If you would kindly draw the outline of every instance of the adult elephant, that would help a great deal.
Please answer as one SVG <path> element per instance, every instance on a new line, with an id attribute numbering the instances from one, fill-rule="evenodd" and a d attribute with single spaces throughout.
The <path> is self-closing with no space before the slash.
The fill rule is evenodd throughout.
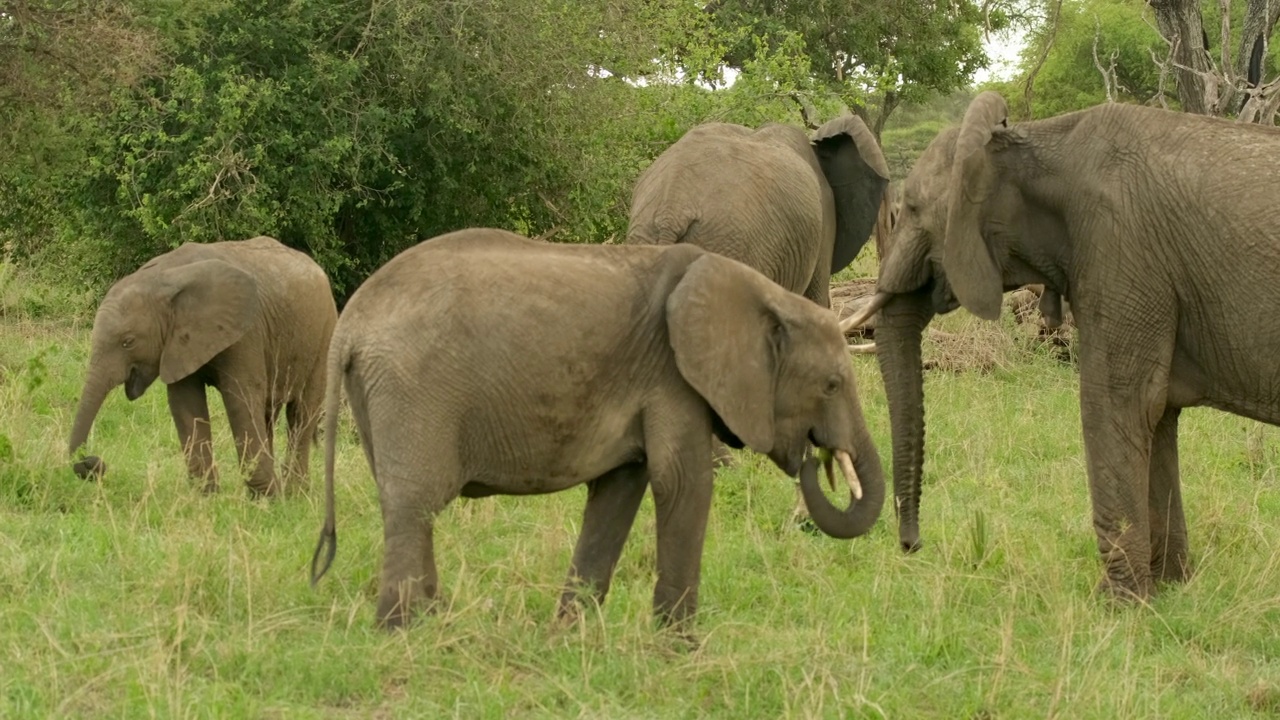
<path id="1" fill-rule="evenodd" d="M 1008 125 L 1004 100 L 990 91 L 974 98 L 960 127 L 944 131 L 927 148 L 905 182 L 903 207 L 876 295 L 864 315 L 879 310 L 876 338 L 892 423 L 894 480 L 903 549 L 919 548 L 918 514 L 924 431 L 920 343 L 922 330 L 932 317 L 961 305 L 982 318 L 997 318 L 1002 291 L 1037 282 L 1051 290 L 1049 315 L 1060 314 L 1055 297 L 1068 299 L 1078 333 L 1082 420 L 1094 525 L 1105 570 L 1103 588 L 1120 596 L 1149 597 L 1156 580 L 1182 581 L 1189 572 L 1187 535 L 1180 491 L 1177 439 L 1179 413 L 1183 407 L 1207 405 L 1272 424 L 1280 423 L 1280 387 L 1275 381 L 1280 329 L 1271 310 L 1280 304 L 1280 226 L 1273 220 L 1280 179 L 1273 160 L 1280 156 L 1280 130 L 1153 108 L 1110 104 L 1045 120 Z"/>
<path id="2" fill-rule="evenodd" d="M 103 401 L 111 389 L 123 384 L 128 400 L 137 400 L 158 377 L 166 386 L 169 405 L 191 476 L 209 491 L 217 489 L 206 386 L 220 390 L 241 463 L 250 470 L 247 481 L 251 494 L 272 495 L 280 488 L 273 461 L 273 427 L 281 409 L 286 409 L 290 458 L 285 477 L 304 481 L 324 395 L 324 357 L 338 314 L 327 276 L 312 259 L 266 236 L 248 240 L 205 244 L 189 243 L 153 259 L 112 286 L 99 307 L 94 321 L 87 375 L 68 444 L 73 457 L 83 447 Z M 99 458 L 90 455 L 73 465 L 80 477 L 101 476 L 106 468 Z"/>
<path id="3" fill-rule="evenodd" d="M 690 130 L 654 161 L 638 180 L 634 189 L 627 239 L 628 244 L 693 244 L 746 264 L 788 290 L 799 293 L 823 307 L 829 307 L 830 276 L 851 263 L 874 229 L 889 177 L 887 163 L 873 135 L 859 117 L 847 113 L 822 125 L 810 139 L 799 127 L 771 123 L 758 129 L 723 123 L 706 123 Z M 715 454 L 719 462 L 727 461 L 728 453 L 717 443 Z M 797 491 L 796 518 L 803 517 L 805 508 Z"/>
<path id="4" fill-rule="evenodd" d="M 657 579 L 653 604 L 660 621 L 679 623 L 695 612 L 701 557 L 712 493 L 711 442 L 713 431 L 728 442 L 764 453 L 789 475 L 798 474 L 818 527 L 841 538 L 862 535 L 874 525 L 884 501 L 883 475 L 859 405 L 845 342 L 833 314 L 782 288 L 745 265 L 692 246 L 666 247 L 566 245 L 535 242 L 501 230 L 471 229 L 448 234 L 411 247 L 374 273 L 355 293 L 342 313 L 329 354 L 326 443 L 326 519 L 313 564 L 313 583 L 326 571 L 334 554 L 334 442 L 340 394 L 345 387 L 362 445 L 378 486 L 384 523 L 385 549 L 377 612 L 378 624 L 396 628 L 435 598 L 439 588 L 433 549 L 434 519 L 454 498 L 551 493 L 587 483 L 587 504 L 560 611 L 571 616 L 579 588 L 602 600 L 646 489 L 652 489 L 657 517 Z M 844 512 L 827 501 L 818 484 L 812 446 L 832 451 L 858 499 Z"/>
<path id="5" fill-rule="evenodd" d="M 775 123 L 756 129 L 714 122 L 695 127 L 659 156 L 639 178 L 634 189 L 627 242 L 633 244 L 694 244 L 746 264 L 787 289 L 828 308 L 830 276 L 851 263 L 872 232 L 889 177 L 888 166 L 874 137 L 859 117 L 847 113 L 821 126 L 810 139 L 799 127 Z"/>

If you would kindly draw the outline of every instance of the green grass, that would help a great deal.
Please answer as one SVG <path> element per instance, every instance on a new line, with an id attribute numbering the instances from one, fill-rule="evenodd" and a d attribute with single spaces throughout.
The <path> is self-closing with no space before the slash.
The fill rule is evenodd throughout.
<path id="1" fill-rule="evenodd" d="M 951 332 L 985 329 L 1001 360 L 990 373 L 928 374 L 929 427 L 921 554 L 900 555 L 891 510 L 868 538 L 847 542 L 812 537 L 785 527 L 794 496 L 789 482 L 756 455 L 721 473 L 708 534 L 695 650 L 652 628 L 650 615 L 654 554 L 652 505 L 646 500 L 606 604 L 569 629 L 552 624 L 554 605 L 576 533 L 585 493 L 455 502 L 441 518 L 435 535 L 446 603 L 439 614 L 391 637 L 372 628 L 382 534 L 376 492 L 345 417 L 340 446 L 338 494 L 339 550 L 334 566 L 316 590 L 308 585 L 308 565 L 322 515 L 320 482 L 310 492 L 276 501 L 250 501 L 235 476 L 225 420 L 214 418 L 224 491 L 203 497 L 186 480 L 162 392 L 154 389 L 132 405 L 113 393 L 90 442 L 112 467 L 101 484 L 81 482 L 70 471 L 63 450 L 86 356 L 89 309 L 70 305 L 71 321 L 53 321 L 42 313 L 7 312 L 0 333 L 0 717 L 554 717 L 1229 718 L 1280 715 L 1280 501 L 1275 430 L 1207 409 L 1186 412 L 1180 446 L 1196 574 L 1186 586 L 1165 588 L 1150 607 L 1114 608 L 1091 595 L 1100 570 L 1089 520 L 1074 371 L 967 317 L 945 318 Z M 871 427 L 888 461 L 888 421 L 874 358 L 854 358 Z"/>

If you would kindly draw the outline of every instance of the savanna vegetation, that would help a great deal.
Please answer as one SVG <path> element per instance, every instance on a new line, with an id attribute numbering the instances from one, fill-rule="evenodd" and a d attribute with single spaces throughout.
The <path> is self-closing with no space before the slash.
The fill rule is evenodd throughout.
<path id="1" fill-rule="evenodd" d="M 922 553 L 901 555 L 889 511 L 869 537 L 846 543 L 808 535 L 787 524 L 794 492 L 768 460 L 748 454 L 720 473 L 704 560 L 697 647 L 653 629 L 650 617 L 654 556 L 652 503 L 642 510 L 605 605 L 567 629 L 551 622 L 585 493 L 456 502 L 437 524 L 437 551 L 446 602 L 437 615 L 390 637 L 372 628 L 382 534 L 375 487 L 345 416 L 337 459 L 340 548 L 332 572 L 313 590 L 306 573 L 322 513 L 320 492 L 252 502 L 228 474 L 221 494 L 204 496 L 188 483 L 162 392 L 107 400 L 91 440 L 111 458 L 112 474 L 97 484 L 73 476 L 64 448 L 83 374 L 94 307 L 109 284 L 151 256 L 183 243 L 271 235 L 318 258 L 342 298 L 383 261 L 420 239 L 464 226 L 497 226 L 565 242 L 615 242 L 625 231 L 630 185 L 649 160 L 700 121 L 819 123 L 846 108 L 868 119 L 899 181 L 936 133 L 963 113 L 991 38 L 1028 39 L 1015 68 L 990 80 L 1018 117 L 1043 117 L 1114 99 L 1273 123 L 1280 52 L 1269 44 L 1280 3 L 1114 0 L 920 4 L 903 0 L 839 3 L 528 0 L 213 2 L 0 0 L 0 717 L 429 717 L 1270 717 L 1280 712 L 1280 486 L 1274 429 L 1208 409 L 1184 412 L 1180 446 L 1195 577 L 1143 607 L 1116 608 L 1092 596 L 1099 569 L 1085 486 L 1075 371 L 1051 350 L 1031 344 L 1011 317 L 986 325 L 961 312 L 945 317 L 931 346 Z M 887 449 L 890 429 L 875 359 L 852 358 L 876 442 Z M 222 468 L 235 466 L 226 423 L 215 400 L 214 445 Z M 875 276 L 877 260 L 869 249 L 846 275 Z"/>

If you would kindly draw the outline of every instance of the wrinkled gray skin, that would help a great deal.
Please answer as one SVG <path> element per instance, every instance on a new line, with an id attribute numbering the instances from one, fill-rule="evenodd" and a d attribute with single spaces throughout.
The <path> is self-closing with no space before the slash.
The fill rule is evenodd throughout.
<path id="1" fill-rule="evenodd" d="M 918 522 L 924 427 L 920 356 L 921 331 L 933 315 L 962 305 L 984 319 L 998 316 L 1002 291 L 1037 282 L 1069 301 L 1078 332 L 1082 419 L 1094 526 L 1106 572 L 1101 588 L 1118 596 L 1147 598 L 1158 581 L 1182 581 L 1190 571 L 1177 456 L 1177 425 L 1181 408 L 1205 405 L 1273 424 L 1280 422 L 1280 387 L 1275 381 L 1280 334 L 1272 309 L 1280 304 L 1280 229 L 1273 216 L 1280 193 L 1280 130 L 1143 107 L 1109 104 L 1046 120 L 1004 126 L 1006 109 L 1000 96 L 986 92 L 973 101 L 960 128 L 940 133 L 918 161 L 905 184 L 903 208 L 877 288 L 887 301 L 877 321 L 876 338 L 890 409 L 901 543 L 908 550 L 919 546 Z"/>
<path id="2" fill-rule="evenodd" d="M 267 236 L 247 240 L 205 244 L 189 243 L 155 258 L 111 287 L 96 313 L 86 379 L 68 447 L 74 458 L 86 441 L 95 418 L 109 391 L 123 384 L 128 399 L 137 400 L 158 377 L 166 386 L 168 400 L 190 475 L 211 491 L 217 488 L 206 387 L 219 389 L 250 491 L 255 495 L 272 495 L 281 488 L 274 467 L 272 429 L 282 407 L 286 412 L 290 452 L 285 477 L 304 481 L 324 395 L 324 357 L 338 315 L 327 276 L 313 260 Z M 74 464 L 81 477 L 100 476 L 106 468 L 99 458 L 90 456 Z"/>
<path id="3" fill-rule="evenodd" d="M 693 244 L 744 263 L 790 291 L 802 294 L 823 307 L 829 307 L 830 276 L 851 264 L 874 228 L 890 172 L 872 133 L 858 117 L 847 113 L 822 125 L 810 139 L 799 127 L 773 123 L 757 129 L 725 123 L 708 123 L 693 128 L 657 158 L 638 179 L 634 189 L 627 240 L 629 244 Z M 729 457 L 719 446 L 714 453 L 722 463 Z"/>
<path id="4" fill-rule="evenodd" d="M 627 242 L 633 244 L 691 243 L 746 264 L 790 291 L 802 294 L 823 307 L 829 307 L 830 276 L 850 264 L 871 234 L 889 175 L 884 157 L 872 134 L 856 115 L 844 115 L 821 126 L 810 140 L 800 128 L 776 123 L 758 129 L 713 122 L 693 128 L 657 158 L 639 178 L 634 189 Z"/>
<path id="5" fill-rule="evenodd" d="M 327 516 L 313 563 L 313 583 L 329 568 L 336 546 L 333 494 L 334 425 L 343 385 L 379 491 L 386 541 L 376 620 L 385 627 L 399 627 L 439 592 L 433 545 L 433 518 L 455 498 L 550 493 L 586 483 L 588 500 L 559 613 L 572 618 L 579 589 L 603 599 L 646 487 L 653 489 L 657 518 L 657 581 L 653 604 L 661 621 L 678 623 L 695 612 L 702 550 L 712 492 L 711 441 L 713 430 L 726 441 L 765 453 L 790 476 L 800 471 L 811 444 L 849 452 L 862 481 L 863 498 L 842 512 L 819 491 L 810 458 L 804 487 L 820 528 L 843 538 L 863 534 L 875 523 L 884 500 L 883 474 L 861 413 L 845 343 L 832 313 L 780 288 L 744 265 L 691 246 L 666 247 L 561 245 L 537 242 L 500 230 L 472 229 L 441 236 L 406 250 L 375 273 L 353 295 L 336 328 L 329 356 L 326 447 Z"/>

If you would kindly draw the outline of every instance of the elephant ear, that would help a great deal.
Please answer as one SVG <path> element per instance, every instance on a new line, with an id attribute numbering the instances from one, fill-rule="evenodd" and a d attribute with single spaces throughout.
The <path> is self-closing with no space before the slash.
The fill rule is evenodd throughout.
<path id="1" fill-rule="evenodd" d="M 171 310 L 172 324 L 160 357 L 160 379 L 168 385 L 191 374 L 242 337 L 253 324 L 259 313 L 259 300 L 256 281 L 250 274 L 222 260 L 205 260 L 162 271 L 158 280 L 164 286 Z"/>
<path id="2" fill-rule="evenodd" d="M 830 271 L 834 273 L 849 265 L 867 241 L 875 225 L 889 179 L 887 164 L 878 143 L 863 121 L 855 115 L 845 114 L 826 123 L 815 132 L 811 139 L 813 149 L 832 192 L 836 211 L 836 234 Z"/>
<path id="3" fill-rule="evenodd" d="M 978 95 L 968 107 L 957 138 L 951 174 L 951 188 L 944 245 L 943 261 L 949 283 L 961 304 L 971 312 L 984 319 L 995 320 L 999 317 L 1003 285 L 1000 269 L 992 257 L 982 235 L 983 206 L 995 189 L 996 176 L 988 157 L 986 147 L 996 127 L 1005 125 L 1007 120 L 1007 106 L 1002 96 L 991 90 Z"/>
<path id="4" fill-rule="evenodd" d="M 768 279 L 742 264 L 719 255 L 707 254 L 693 262 L 666 301 L 668 333 L 677 366 L 684 379 L 705 399 L 733 433 L 752 449 L 765 454 L 772 449 L 775 441 L 774 412 L 777 363 L 784 334 L 782 323 L 767 303 L 772 284 Z"/>

